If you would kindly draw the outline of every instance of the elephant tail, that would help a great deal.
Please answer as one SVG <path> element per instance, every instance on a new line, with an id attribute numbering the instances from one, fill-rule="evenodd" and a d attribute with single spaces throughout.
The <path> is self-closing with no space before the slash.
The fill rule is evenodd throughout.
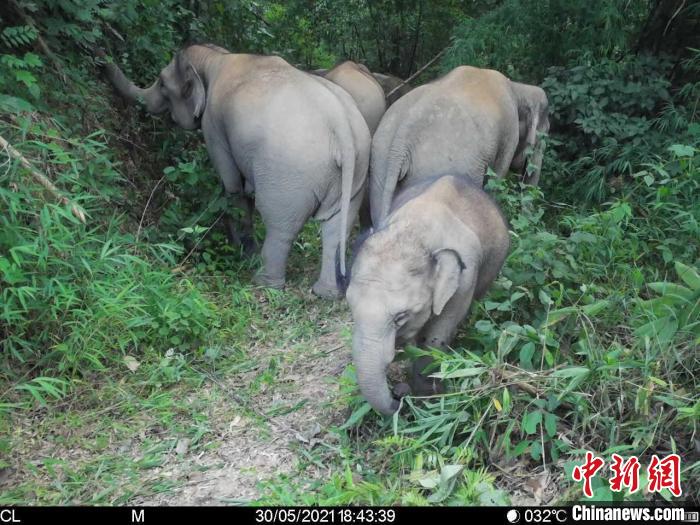
<path id="1" fill-rule="evenodd" d="M 344 282 L 347 273 L 346 266 L 346 258 L 349 214 L 356 163 L 356 146 L 353 134 L 348 123 L 343 122 L 336 131 L 336 136 L 337 142 L 336 146 L 337 156 L 336 161 L 341 170 L 340 220 L 339 243 L 339 253 L 337 257 L 339 264 L 339 273 Z"/>
<path id="2" fill-rule="evenodd" d="M 410 152 L 405 148 L 398 148 L 392 145 L 386 153 L 377 151 L 373 144 L 371 161 L 372 165 L 370 181 L 370 201 L 372 220 L 375 227 L 379 227 L 379 225 L 389 214 L 395 191 L 399 181 L 403 179 L 408 171 L 411 163 Z M 380 160 L 382 156 L 386 158 Z"/>

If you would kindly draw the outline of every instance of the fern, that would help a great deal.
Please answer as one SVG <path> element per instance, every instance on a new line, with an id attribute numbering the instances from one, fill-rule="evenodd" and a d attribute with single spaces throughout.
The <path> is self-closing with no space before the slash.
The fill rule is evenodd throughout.
<path id="1" fill-rule="evenodd" d="M 0 34 L 0 39 L 7 47 L 14 48 L 18 48 L 32 44 L 38 36 L 38 32 L 34 27 L 27 25 L 21 26 L 6 27 Z"/>

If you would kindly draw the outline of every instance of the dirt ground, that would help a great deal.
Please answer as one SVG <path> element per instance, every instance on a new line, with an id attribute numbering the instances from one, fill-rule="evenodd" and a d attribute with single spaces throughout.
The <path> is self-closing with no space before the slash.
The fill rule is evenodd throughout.
<path id="1" fill-rule="evenodd" d="M 226 383 L 212 383 L 206 388 L 219 390 L 219 396 L 210 395 L 218 400 L 212 408 L 212 420 L 227 421 L 217 429 L 216 440 L 221 443 L 219 447 L 194 455 L 183 454 L 184 458 L 172 467 L 165 466 L 152 474 L 186 480 L 184 484 L 172 491 L 134 500 L 136 505 L 214 505 L 244 503 L 260 497 L 257 483 L 296 471 L 300 447 L 312 447 L 320 440 L 334 438 L 325 431 L 330 425 L 342 424 L 343 410 L 328 406 L 338 391 L 333 385 L 350 361 L 350 350 L 340 339 L 341 328 L 345 323 L 339 321 L 338 326 L 314 342 L 313 348 L 301 351 L 297 348 L 256 348 L 256 360 L 262 364 L 277 356 L 284 363 L 278 380 L 269 385 L 262 393 L 251 397 L 248 411 L 224 392 L 228 389 L 234 391 L 249 383 L 256 370 L 226 379 Z M 304 402 L 303 407 L 285 414 L 262 418 L 245 416 L 245 411 L 263 415 L 282 405 L 292 405 Z M 309 479 L 319 478 L 329 474 L 315 465 L 304 470 L 304 476 Z"/>

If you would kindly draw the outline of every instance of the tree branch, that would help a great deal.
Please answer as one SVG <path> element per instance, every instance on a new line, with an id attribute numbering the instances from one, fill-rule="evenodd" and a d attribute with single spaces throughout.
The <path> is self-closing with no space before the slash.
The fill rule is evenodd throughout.
<path id="1" fill-rule="evenodd" d="M 444 48 L 427 63 L 419 69 L 413 74 L 411 76 L 404 80 L 388 93 L 386 95 L 387 99 L 404 85 L 407 84 L 416 78 L 429 67 L 437 61 L 447 50 L 450 47 L 448 46 Z"/>

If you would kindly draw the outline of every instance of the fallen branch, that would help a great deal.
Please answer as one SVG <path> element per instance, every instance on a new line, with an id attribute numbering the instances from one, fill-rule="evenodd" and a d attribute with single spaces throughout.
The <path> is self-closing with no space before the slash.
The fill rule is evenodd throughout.
<path id="1" fill-rule="evenodd" d="M 156 191 L 165 178 L 165 175 L 159 179 L 157 183 L 152 190 L 147 201 L 142 214 L 137 230 L 135 237 L 135 244 L 138 244 L 139 237 L 147 210 Z"/>
<path id="2" fill-rule="evenodd" d="M 22 154 L 11 145 L 0 135 L 0 146 L 7 152 L 9 157 L 18 160 L 23 167 L 29 171 L 37 182 L 38 182 L 62 204 L 70 206 L 72 214 L 83 223 L 86 223 L 85 213 L 79 205 L 71 202 L 69 198 L 63 195 L 48 177 L 37 170 L 31 164 Z"/>
<path id="3" fill-rule="evenodd" d="M 416 78 L 429 67 L 433 64 L 447 51 L 448 47 L 445 47 L 427 63 L 406 79 L 404 80 L 388 93 L 385 95 L 387 99 L 402 87 L 410 82 Z"/>

